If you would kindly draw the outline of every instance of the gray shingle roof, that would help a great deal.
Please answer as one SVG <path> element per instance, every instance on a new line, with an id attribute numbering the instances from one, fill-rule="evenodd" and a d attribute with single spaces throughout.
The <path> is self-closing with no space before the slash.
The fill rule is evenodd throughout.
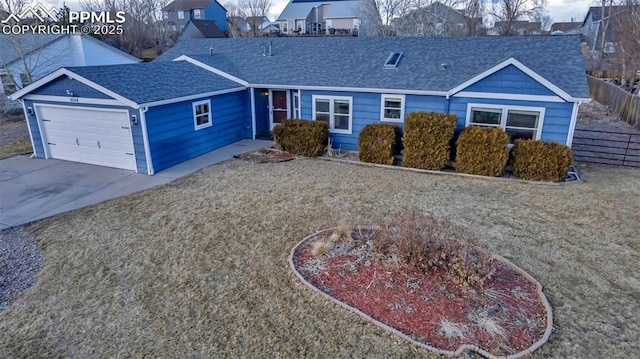
<path id="1" fill-rule="evenodd" d="M 182 55 L 187 55 L 251 83 L 296 86 L 315 86 L 436 91 L 447 91 L 479 74 L 512 57 L 574 97 L 588 98 L 589 94 L 579 36 L 529 36 L 525 37 L 487 37 L 421 38 L 322 38 L 224 39 L 192 39 L 177 44 L 154 61 L 167 61 Z M 390 52 L 404 52 L 397 69 L 385 69 L 383 65 Z M 263 45 L 272 42 L 272 56 L 263 56 Z M 208 56 L 211 47 L 214 54 Z M 441 64 L 447 64 L 446 69 L 442 68 Z"/>
<path id="2" fill-rule="evenodd" d="M 106 88 L 138 104 L 146 103 L 240 87 L 238 84 L 184 61 L 175 61 L 171 62 L 158 62 L 138 64 L 79 67 L 70 67 L 66 69 Z"/>

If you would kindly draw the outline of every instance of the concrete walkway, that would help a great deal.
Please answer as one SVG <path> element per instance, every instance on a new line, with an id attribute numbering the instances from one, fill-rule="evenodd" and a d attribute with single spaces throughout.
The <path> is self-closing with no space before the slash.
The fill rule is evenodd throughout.
<path id="1" fill-rule="evenodd" d="M 26 156 L 17 156 L 0 161 L 0 230 L 51 216 L 133 193 L 167 183 L 206 167 L 230 159 L 235 155 L 273 145 L 272 141 L 254 140 L 242 140 L 157 173 L 153 176 L 135 173 L 131 171 L 66 161 L 47 159 L 30 159 Z"/>

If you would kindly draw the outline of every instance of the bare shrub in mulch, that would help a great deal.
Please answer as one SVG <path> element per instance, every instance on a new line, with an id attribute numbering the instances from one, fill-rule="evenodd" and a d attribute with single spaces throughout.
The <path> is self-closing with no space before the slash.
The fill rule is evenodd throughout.
<path id="1" fill-rule="evenodd" d="M 391 223 L 370 227 L 352 227 L 346 241 L 343 227 L 319 232 L 302 241 L 292 252 L 290 259 L 292 265 L 303 281 L 348 307 L 398 332 L 406 338 L 426 347 L 450 354 L 464 348 L 490 356 L 513 355 L 541 344 L 541 338 L 548 336 L 550 314 L 547 310 L 546 299 L 535 281 L 507 261 L 491 255 L 460 230 L 430 214 L 411 209 L 400 213 Z"/>
<path id="2" fill-rule="evenodd" d="M 292 160 L 296 158 L 295 155 L 288 152 L 277 149 L 271 148 L 263 148 L 258 150 L 241 154 L 233 157 L 242 159 L 248 161 L 259 163 L 273 163 L 284 162 Z"/>

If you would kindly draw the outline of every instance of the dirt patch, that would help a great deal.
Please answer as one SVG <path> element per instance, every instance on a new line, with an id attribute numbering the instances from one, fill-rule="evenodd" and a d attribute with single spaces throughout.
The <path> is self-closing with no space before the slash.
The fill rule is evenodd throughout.
<path id="1" fill-rule="evenodd" d="M 233 156 L 236 158 L 257 163 L 273 163 L 284 162 L 292 160 L 296 158 L 295 155 L 289 153 L 284 151 L 272 148 L 263 148 L 256 151 L 248 152 Z"/>
<path id="2" fill-rule="evenodd" d="M 602 131 L 615 131 L 624 132 L 635 131 L 639 133 L 633 126 L 621 120 L 619 116 L 610 110 L 608 106 L 599 103 L 594 100 L 590 102 L 581 104 L 579 107 L 576 129 L 586 129 Z"/>
<path id="3" fill-rule="evenodd" d="M 306 282 L 336 300 L 363 313 L 375 321 L 391 327 L 411 339 L 430 348 L 456 353 L 461 347 L 474 348 L 478 347 L 496 356 L 513 355 L 531 347 L 542 338 L 547 330 L 548 313 L 545 305 L 546 299 L 538 295 L 538 286 L 509 264 L 495 258 L 490 263 L 492 275 L 480 289 L 462 290 L 452 281 L 444 269 L 440 269 L 428 273 L 408 271 L 392 260 L 379 258 L 374 254 L 375 238 L 382 235 L 379 229 L 357 228 L 348 232 L 348 239 L 337 242 L 332 239 L 336 232 L 329 230 L 322 231 L 307 238 L 296 247 L 291 258 L 294 268 Z M 317 248 L 326 247 L 326 252 L 317 253 Z"/>
<path id="4" fill-rule="evenodd" d="M 8 116 L 0 120 L 0 159 L 8 158 L 17 155 L 29 154 L 33 152 L 26 122 L 23 115 L 13 115 L 12 116 Z"/>
<path id="5" fill-rule="evenodd" d="M 17 358 L 50 357 L 126 357 L 133 353 L 141 357 L 228 357 L 425 358 L 425 351 L 314 294 L 291 273 L 287 260 L 291 248 L 306 235 L 348 219 L 356 223 L 378 223 L 408 206 L 415 206 L 467 229 L 483 247 L 510 260 L 545 285 L 544 291 L 554 310 L 554 330 L 549 341 L 533 354 L 532 358 L 588 358 L 633 357 L 640 351 L 640 223 L 640 183 L 637 169 L 584 165 L 579 170 L 585 182 L 558 186 L 533 186 L 521 183 L 415 173 L 308 159 L 298 159 L 284 163 L 264 164 L 235 160 L 212 166 L 170 184 L 37 222 L 29 227 L 43 249 L 45 260 L 34 285 L 0 314 L 0 357 Z"/>

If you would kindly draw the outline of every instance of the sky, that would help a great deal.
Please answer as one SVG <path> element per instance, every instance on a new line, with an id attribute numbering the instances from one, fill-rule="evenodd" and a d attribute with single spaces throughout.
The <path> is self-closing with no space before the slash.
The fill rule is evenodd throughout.
<path id="1" fill-rule="evenodd" d="M 580 22 L 583 20 L 590 5 L 594 3 L 594 0 L 548 0 L 547 9 L 554 22 L 569 22 L 573 17 L 573 21 Z M 289 0 L 272 0 L 273 4 L 269 18 L 273 21 L 278 16 L 287 4 Z M 80 4 L 80 0 L 66 0 L 66 5 L 73 10 L 81 10 Z M 53 5 L 57 7 L 61 7 L 64 0 L 45 0 L 41 3 Z M 220 2 L 224 3 L 229 0 L 223 0 Z M 237 0 L 230 0 L 232 2 L 237 2 Z"/>

